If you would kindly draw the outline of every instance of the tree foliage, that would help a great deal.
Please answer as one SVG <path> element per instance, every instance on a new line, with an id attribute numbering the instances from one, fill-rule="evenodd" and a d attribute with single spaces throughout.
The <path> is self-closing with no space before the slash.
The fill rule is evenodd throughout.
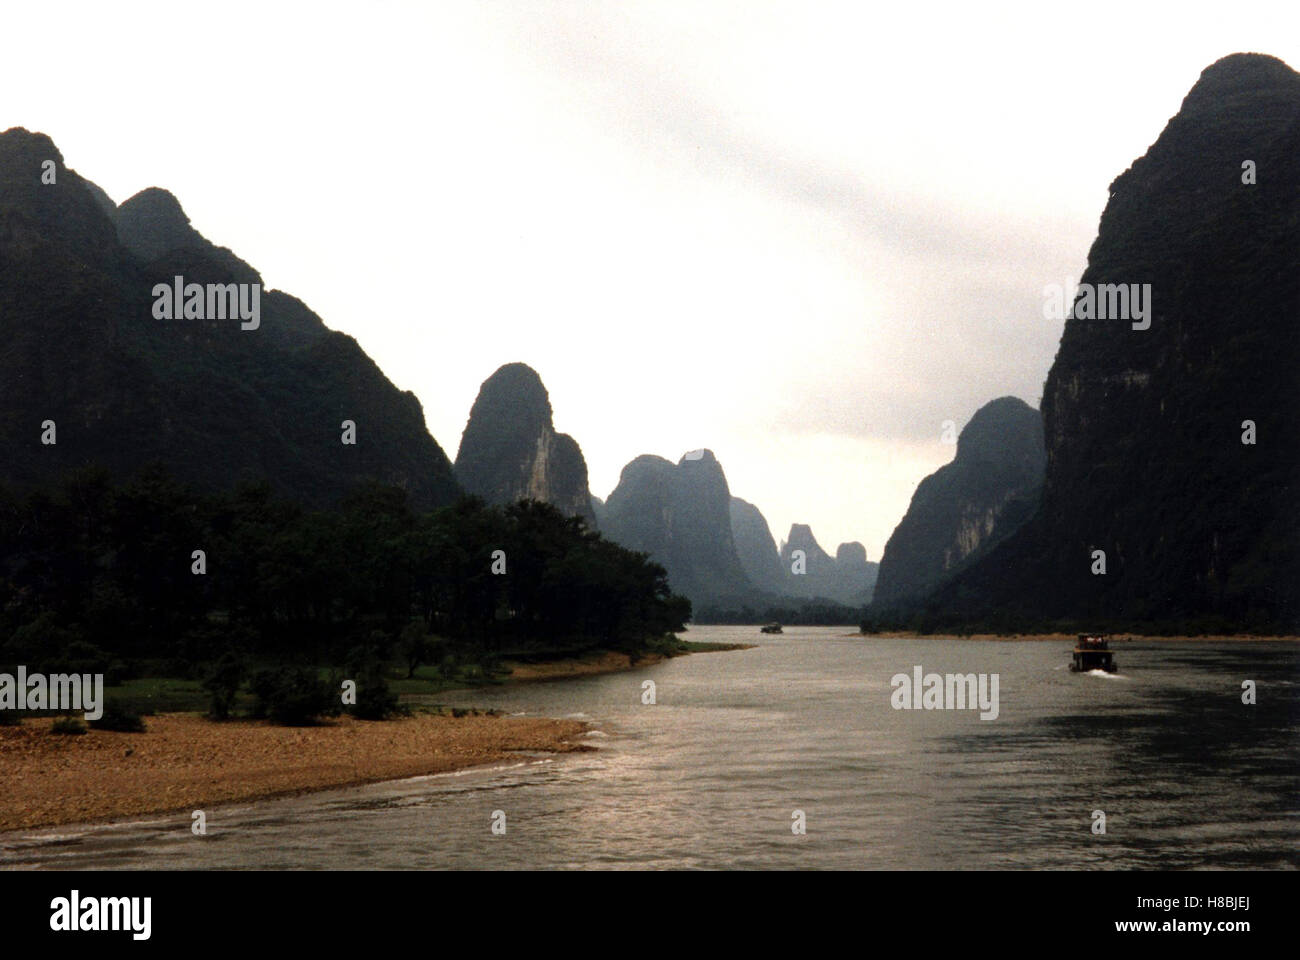
<path id="1" fill-rule="evenodd" d="M 155 467 L 118 486 L 100 469 L 79 470 L 53 489 L 18 498 L 0 491 L 0 663 L 191 675 L 205 681 L 217 717 L 228 714 L 249 659 L 290 664 L 345 664 L 360 646 L 376 661 L 401 660 L 410 674 L 422 663 L 475 662 L 518 649 L 540 654 L 598 647 L 637 650 L 683 628 L 690 615 L 690 602 L 670 592 L 665 571 L 644 555 L 621 548 L 547 504 L 525 501 L 499 509 L 470 498 L 432 512 L 414 512 L 399 488 L 372 485 L 359 488 L 334 511 L 314 511 L 274 498 L 266 484 L 245 484 L 219 496 L 194 492 Z"/>

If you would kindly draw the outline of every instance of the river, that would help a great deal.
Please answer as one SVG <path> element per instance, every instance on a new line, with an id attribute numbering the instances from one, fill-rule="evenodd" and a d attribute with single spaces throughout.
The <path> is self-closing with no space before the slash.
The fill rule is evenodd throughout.
<path id="1" fill-rule="evenodd" d="M 0 866 L 60 868 L 458 869 L 643 868 L 768 869 L 1065 869 L 1295 868 L 1300 862 L 1300 645 L 1280 641 L 1116 644 L 1117 675 L 1070 673 L 1068 643 L 863 639 L 840 628 L 791 628 L 782 636 L 760 636 L 754 627 L 698 627 L 688 639 L 753 642 L 753 649 L 686 656 L 616 674 L 446 694 L 441 702 L 588 720 L 593 753 L 521 757 L 518 764 L 209 809 L 207 837 L 193 837 L 188 815 L 96 827 L 62 827 L 0 836 Z M 977 710 L 903 710 L 891 706 L 891 676 L 924 672 L 998 675 L 997 719 L 982 720 Z M 1242 704 L 1243 680 L 1255 681 L 1257 704 Z M 655 704 L 642 703 L 645 680 L 654 681 Z"/>

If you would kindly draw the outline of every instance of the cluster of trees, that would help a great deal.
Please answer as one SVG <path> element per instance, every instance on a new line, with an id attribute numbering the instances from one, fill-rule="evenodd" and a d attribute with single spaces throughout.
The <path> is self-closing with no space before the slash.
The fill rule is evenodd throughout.
<path id="1" fill-rule="evenodd" d="M 258 663 L 342 665 L 400 661 L 407 672 L 449 656 L 481 662 L 507 652 L 566 653 L 597 647 L 637 652 L 683 628 L 691 613 L 689 601 L 670 592 L 665 571 L 645 556 L 620 548 L 547 504 L 525 501 L 500 509 L 471 498 L 433 512 L 415 512 L 400 489 L 376 485 L 359 488 L 335 509 L 312 511 L 274 496 L 266 484 L 243 484 L 225 494 L 199 494 L 155 466 L 121 485 L 96 468 L 77 471 L 54 488 L 19 497 L 0 488 L 0 663 L 109 673 L 108 683 L 136 675 L 227 677 L 213 682 L 214 697 L 227 686 L 253 680 Z"/>

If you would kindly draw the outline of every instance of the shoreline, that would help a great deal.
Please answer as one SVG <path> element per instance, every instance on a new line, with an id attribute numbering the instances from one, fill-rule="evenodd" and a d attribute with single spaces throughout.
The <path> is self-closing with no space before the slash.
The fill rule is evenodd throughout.
<path id="1" fill-rule="evenodd" d="M 959 641 L 1034 642 L 1056 642 L 1073 643 L 1077 641 L 1077 634 L 1055 633 L 1005 634 L 975 633 L 966 635 L 946 633 L 928 634 L 915 631 L 885 631 L 869 633 L 854 631 L 842 636 L 866 639 L 933 639 Z M 1147 642 L 1203 643 L 1212 642 L 1300 642 L 1300 636 L 1247 635 L 1243 634 L 1215 635 L 1149 635 L 1133 633 L 1106 634 L 1110 643 Z"/>
<path id="2" fill-rule="evenodd" d="M 533 662 L 509 659 L 501 663 L 510 669 L 510 675 L 498 684 L 483 684 L 448 688 L 447 692 L 490 689 L 495 686 L 509 686 L 629 671 L 638 667 L 655 665 L 677 657 L 704 653 L 751 649 L 755 644 L 684 641 L 691 644 L 691 648 L 669 653 L 654 652 L 642 655 L 633 663 L 629 654 L 610 650 L 593 651 L 585 656 Z"/>
<path id="3" fill-rule="evenodd" d="M 569 719 L 506 716 L 476 712 L 461 716 L 426 712 L 387 721 L 361 721 L 346 715 L 314 726 L 287 727 L 260 720 L 213 721 L 196 712 L 167 712 L 145 717 L 145 733 L 123 733 L 91 729 L 81 736 L 50 733 L 51 717 L 31 718 L 18 727 L 0 727 L 0 766 L 5 772 L 6 788 L 0 799 L 0 834 L 68 825 L 100 825 L 142 816 L 159 816 L 325 790 L 461 771 L 518 759 L 521 753 L 567 754 L 597 749 L 577 740 L 590 729 L 589 724 Z M 695 643 L 685 650 L 642 655 L 634 665 L 627 653 L 600 650 L 583 657 L 537 662 L 505 661 L 512 674 L 501 683 L 456 687 L 441 692 L 489 691 L 493 688 L 621 672 L 693 653 L 752 648 L 749 644 Z"/>
<path id="4" fill-rule="evenodd" d="M 253 720 L 212 721 L 194 713 L 148 716 L 143 734 L 92 730 L 82 735 L 53 735 L 48 719 L 30 720 L 16 727 L 0 727 L 0 763 L 6 782 L 0 801 L 0 834 L 72 824 L 102 824 L 135 817 L 206 810 L 221 805 L 457 771 L 519 759 L 520 753 L 541 752 L 557 754 L 591 751 L 594 747 L 576 741 L 589 727 L 577 720 L 480 714 L 460 717 L 426 714 L 386 721 L 361 721 L 347 716 L 313 727 L 286 727 Z"/>

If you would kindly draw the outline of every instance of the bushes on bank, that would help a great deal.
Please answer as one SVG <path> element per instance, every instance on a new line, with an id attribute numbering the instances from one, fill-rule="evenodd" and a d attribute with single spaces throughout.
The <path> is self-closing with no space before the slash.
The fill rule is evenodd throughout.
<path id="1" fill-rule="evenodd" d="M 356 702 L 347 709 L 356 718 L 368 720 L 383 720 L 401 713 L 397 695 L 391 692 L 384 674 L 384 664 L 375 648 L 357 648 L 349 654 L 347 667 L 348 677 L 356 683 Z"/>
<path id="2" fill-rule="evenodd" d="M 257 671 L 250 680 L 250 688 L 255 698 L 253 717 L 266 718 L 280 724 L 293 726 L 314 725 L 324 718 L 338 715 L 342 708 L 338 688 L 321 679 L 314 669 L 300 667 L 289 667 Z"/>
<path id="3" fill-rule="evenodd" d="M 116 702 L 110 700 L 103 708 L 102 714 L 99 718 L 88 721 L 90 727 L 99 730 L 134 733 L 145 732 L 146 728 L 143 720 L 140 715 Z"/>
<path id="4" fill-rule="evenodd" d="M 85 723 L 81 717 L 75 716 L 59 716 L 54 721 L 51 728 L 51 733 L 62 735 L 83 735 L 88 732 Z"/>
<path id="5" fill-rule="evenodd" d="M 212 667 L 202 681 L 201 685 L 210 695 L 210 715 L 213 719 L 222 720 L 228 719 L 233 709 L 238 692 L 248 672 L 243 662 L 233 651 L 227 651 Z"/>

